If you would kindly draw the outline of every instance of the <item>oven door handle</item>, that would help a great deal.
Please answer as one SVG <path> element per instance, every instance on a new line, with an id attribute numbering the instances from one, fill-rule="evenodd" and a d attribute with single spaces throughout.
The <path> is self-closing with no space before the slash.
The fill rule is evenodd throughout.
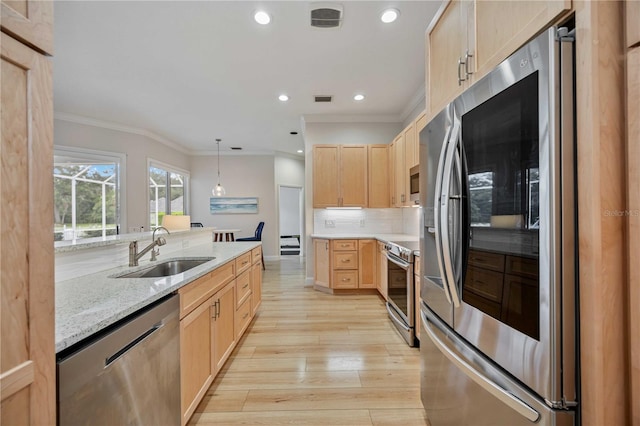
<path id="1" fill-rule="evenodd" d="M 453 121 L 453 128 L 448 145 L 448 150 L 444 161 L 442 185 L 439 201 L 440 208 L 439 209 L 440 215 L 438 224 L 439 224 L 441 247 L 441 255 L 444 263 L 445 281 L 448 287 L 450 296 L 453 304 L 456 308 L 460 306 L 460 299 L 457 288 L 457 283 L 453 257 L 450 237 L 449 218 L 450 211 L 449 208 L 451 200 L 458 200 L 459 198 L 450 194 L 451 177 L 453 173 L 455 157 L 458 145 L 459 135 L 461 129 L 460 122 L 454 112 Z M 456 227 L 457 223 L 452 225 Z"/>
<path id="2" fill-rule="evenodd" d="M 410 267 L 410 263 L 405 262 L 395 257 L 390 256 L 389 253 L 385 253 L 387 260 L 395 264 L 405 270 L 406 270 Z"/>
<path id="3" fill-rule="evenodd" d="M 422 323 L 428 337 L 443 355 L 459 368 L 464 374 L 485 390 L 527 419 L 531 422 L 537 422 L 541 415 L 534 409 L 518 398 L 487 377 L 450 348 L 449 345 L 438 337 L 435 330 L 439 328 L 430 321 L 423 309 L 419 309 Z"/>
<path id="4" fill-rule="evenodd" d="M 403 329 L 408 332 L 410 332 L 411 328 L 407 326 L 404 322 L 397 318 L 396 314 L 393 309 L 390 305 L 388 301 L 385 305 L 390 317 L 397 325 Z"/>

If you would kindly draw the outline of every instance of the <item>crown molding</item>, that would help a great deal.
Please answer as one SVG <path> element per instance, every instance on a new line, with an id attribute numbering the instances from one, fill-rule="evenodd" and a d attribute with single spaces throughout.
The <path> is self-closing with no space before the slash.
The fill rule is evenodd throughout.
<path id="1" fill-rule="evenodd" d="M 163 144 L 187 155 L 195 155 L 195 153 L 178 143 L 165 138 L 148 130 L 97 119 L 64 112 L 54 112 L 54 119 L 84 125 L 122 132 L 143 136 L 151 139 Z"/>
<path id="2" fill-rule="evenodd" d="M 401 114 L 402 122 L 405 122 L 411 113 L 421 104 L 422 104 L 423 109 L 426 109 L 426 98 L 425 85 L 423 82 L 413 97 L 402 112 Z"/>
<path id="3" fill-rule="evenodd" d="M 401 117 L 397 115 L 354 115 L 320 114 L 308 114 L 302 116 L 303 123 L 400 123 L 403 121 Z"/>

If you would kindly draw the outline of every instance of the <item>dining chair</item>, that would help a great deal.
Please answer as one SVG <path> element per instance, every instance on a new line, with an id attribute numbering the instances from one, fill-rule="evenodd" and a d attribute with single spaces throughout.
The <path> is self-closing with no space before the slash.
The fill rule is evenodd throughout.
<path id="1" fill-rule="evenodd" d="M 261 237 L 265 222 L 261 221 L 258 225 L 255 232 L 254 236 L 252 237 L 237 238 L 236 241 L 261 241 Z M 261 250 L 261 258 L 263 270 L 266 270 L 264 261 L 263 250 Z"/>

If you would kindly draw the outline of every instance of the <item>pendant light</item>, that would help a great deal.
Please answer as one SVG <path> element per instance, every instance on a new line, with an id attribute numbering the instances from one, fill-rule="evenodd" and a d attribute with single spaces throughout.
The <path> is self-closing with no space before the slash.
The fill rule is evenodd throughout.
<path id="1" fill-rule="evenodd" d="M 218 197 L 223 196 L 227 193 L 226 192 L 224 188 L 220 183 L 220 145 L 221 139 L 216 139 L 217 147 L 217 155 L 218 169 L 217 171 L 218 179 L 216 187 L 212 190 L 212 195 Z"/>

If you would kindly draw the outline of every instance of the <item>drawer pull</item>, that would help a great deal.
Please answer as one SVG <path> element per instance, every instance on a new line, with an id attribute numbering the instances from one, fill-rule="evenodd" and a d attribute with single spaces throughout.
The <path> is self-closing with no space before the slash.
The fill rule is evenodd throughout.
<path id="1" fill-rule="evenodd" d="M 245 319 L 248 317 L 249 313 L 245 313 L 245 314 L 242 319 L 244 320 Z"/>
<path id="2" fill-rule="evenodd" d="M 246 284 L 241 288 L 244 289 L 246 288 L 250 285 L 248 283 Z"/>
<path id="3" fill-rule="evenodd" d="M 342 259 L 341 262 L 344 263 L 349 263 L 350 261 L 350 259 Z"/>
<path id="4" fill-rule="evenodd" d="M 342 281 L 344 282 L 348 282 L 351 280 L 348 278 L 343 278 Z"/>
<path id="5" fill-rule="evenodd" d="M 243 260 L 242 265 L 246 265 L 248 262 L 249 261 L 244 261 Z"/>
<path id="6" fill-rule="evenodd" d="M 478 262 L 486 262 L 486 260 L 482 258 L 472 257 L 471 260 Z"/>

